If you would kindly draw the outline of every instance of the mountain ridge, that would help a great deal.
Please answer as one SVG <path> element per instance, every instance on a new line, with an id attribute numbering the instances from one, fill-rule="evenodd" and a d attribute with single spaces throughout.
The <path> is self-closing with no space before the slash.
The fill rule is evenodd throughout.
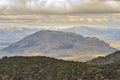
<path id="1" fill-rule="evenodd" d="M 110 54 L 104 57 L 100 57 L 93 59 L 90 61 L 88 61 L 88 63 L 95 64 L 108 64 L 120 61 L 120 51 L 116 51 L 116 52 Z"/>
<path id="2" fill-rule="evenodd" d="M 45 30 L 41 30 L 43 31 L 39 31 L 26 37 L 19 41 L 14 44 L 11 45 L 3 49 L 2 51 L 6 51 L 12 53 L 19 53 L 17 54 L 28 53 L 32 52 L 35 53 L 39 53 L 40 51 L 40 55 L 46 56 L 45 55 L 52 57 L 59 58 L 63 57 L 67 58 L 71 57 L 72 59 L 70 60 L 73 60 L 72 56 L 79 55 L 79 56 L 83 54 L 96 53 L 100 53 L 105 54 L 116 51 L 116 49 L 111 47 L 110 46 L 109 44 L 97 38 L 93 37 L 94 38 L 88 37 L 84 37 L 81 35 L 75 33 L 65 32 L 57 31 Z"/>

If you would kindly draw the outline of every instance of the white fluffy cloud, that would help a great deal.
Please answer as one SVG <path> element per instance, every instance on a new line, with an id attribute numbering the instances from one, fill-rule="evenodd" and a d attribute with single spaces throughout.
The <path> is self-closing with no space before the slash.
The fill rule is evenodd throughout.
<path id="1" fill-rule="evenodd" d="M 40 14 L 43 13 L 72 13 L 76 14 L 77 12 L 77 14 L 86 13 L 102 13 L 100 12 L 105 13 L 107 12 L 112 13 L 119 13 L 120 11 L 120 1 L 110 0 L 0 0 L 0 9 L 2 9 L 2 13 L 1 11 L 0 13 L 8 14 L 6 13 L 16 13 L 14 12 L 21 13 L 29 13 L 29 11 L 37 11 L 33 13 L 37 13 L 36 12 Z"/>
<path id="2" fill-rule="evenodd" d="M 84 0 L 0 0 L 0 7 L 12 7 L 10 6 L 14 7 L 12 6 L 16 7 L 21 6 L 22 8 L 24 4 L 26 6 L 24 7 L 31 8 L 41 8 L 52 9 L 50 8 L 55 9 L 59 9 L 70 8 L 81 2 L 84 2 Z"/>

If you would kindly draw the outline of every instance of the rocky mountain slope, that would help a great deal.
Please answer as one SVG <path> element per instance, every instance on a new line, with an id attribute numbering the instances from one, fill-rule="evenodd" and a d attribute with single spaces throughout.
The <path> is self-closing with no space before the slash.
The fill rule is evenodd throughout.
<path id="1" fill-rule="evenodd" d="M 55 31 L 43 30 L 38 32 L 37 32 L 28 36 L 17 42 L 3 49 L 2 51 L 5 51 L 14 54 L 24 54 L 31 53 L 33 55 L 37 55 L 48 56 L 52 57 L 65 59 L 68 60 L 77 60 L 90 59 L 97 56 L 94 55 L 105 55 L 111 52 L 113 52 L 117 50 L 111 47 L 110 46 L 110 45 L 103 41 L 98 39 L 99 38 L 91 37 L 84 37 L 81 35 L 73 33 L 65 32 Z"/>
<path id="2" fill-rule="evenodd" d="M 36 32 L 37 31 L 41 30 L 39 29 L 33 29 L 23 28 L 19 29 L 15 28 L 9 28 L 11 29 L 7 29 L 3 30 L 5 29 L 0 29 L 0 50 L 10 45 L 11 44 L 15 43 L 15 42 L 20 40 L 24 37 Z"/>
<path id="3" fill-rule="evenodd" d="M 102 39 L 100 40 L 106 41 L 113 47 L 118 48 L 116 49 L 120 49 L 120 45 L 116 45 L 116 44 L 120 44 L 120 38 L 119 33 L 120 35 L 120 29 L 118 28 L 119 29 L 111 28 L 105 28 L 101 29 L 89 27 L 81 26 L 79 27 L 75 27 L 67 29 L 61 30 L 67 32 L 71 32 L 79 34 L 86 36 L 96 37 Z"/>

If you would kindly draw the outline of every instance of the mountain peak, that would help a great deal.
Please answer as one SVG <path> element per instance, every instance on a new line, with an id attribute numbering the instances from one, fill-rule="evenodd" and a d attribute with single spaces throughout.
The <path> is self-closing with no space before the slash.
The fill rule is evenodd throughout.
<path id="1" fill-rule="evenodd" d="M 81 56 L 87 54 L 91 57 L 91 53 L 96 54 L 96 53 L 105 54 L 112 52 L 114 52 L 116 49 L 113 48 L 108 45 L 107 43 L 96 38 L 86 38 L 78 34 L 67 32 L 56 31 L 46 30 L 41 30 L 43 31 L 39 31 L 26 37 L 19 41 L 3 49 L 3 51 L 6 51 L 10 53 L 15 53 L 19 54 L 28 53 L 39 53 L 40 55 L 53 57 L 58 58 L 73 60 L 77 60 L 81 58 Z"/>

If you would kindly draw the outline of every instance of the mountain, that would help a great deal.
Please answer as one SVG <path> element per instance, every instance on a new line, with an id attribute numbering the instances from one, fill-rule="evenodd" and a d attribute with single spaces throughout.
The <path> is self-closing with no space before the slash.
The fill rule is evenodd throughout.
<path id="1" fill-rule="evenodd" d="M 86 36 L 99 36 L 103 39 L 107 37 L 107 39 L 118 40 L 120 40 L 120 35 L 119 37 L 120 31 L 120 29 L 107 28 L 103 29 L 92 28 L 90 27 L 81 26 L 79 27 L 75 27 L 67 29 L 62 30 L 60 31 L 71 32 L 79 34 Z"/>
<path id="2" fill-rule="evenodd" d="M 15 53 L 19 55 L 25 54 L 23 55 L 28 55 L 28 53 L 32 53 L 29 55 L 37 55 L 48 56 L 62 59 L 69 60 L 83 60 L 90 59 L 94 57 L 96 57 L 96 55 L 105 55 L 111 52 L 117 51 L 116 50 L 116 49 L 111 47 L 105 42 L 94 37 L 84 37 L 81 35 L 73 33 L 68 32 L 54 31 L 46 30 L 42 30 L 30 35 L 15 43 L 3 49 L 2 51 L 5 51 L 13 54 Z"/>
<path id="3" fill-rule="evenodd" d="M 16 29 L 18 28 L 11 28 L 9 29 L 0 29 L 0 50 L 10 45 L 11 44 L 15 43 L 15 42 L 20 40 L 24 37 L 29 35 L 39 30 L 37 29 L 32 29 L 24 28 L 18 29 L 20 28 Z"/>
<path id="4" fill-rule="evenodd" d="M 110 28 L 101 29 L 88 27 L 82 26 L 78 27 L 75 27 L 67 29 L 62 30 L 60 31 L 71 32 L 83 35 L 83 36 L 87 36 L 96 37 L 102 40 L 106 41 L 113 47 L 120 49 L 120 45 L 116 45 L 116 44 L 120 44 L 120 38 L 119 33 L 120 35 L 120 29 Z"/>
<path id="5" fill-rule="evenodd" d="M 69 61 L 58 60 L 53 58 L 39 56 L 33 57 L 28 57 L 16 56 L 14 57 L 4 57 L 1 59 L 0 60 L 0 71 L 1 69 L 0 76 L 0 80 L 119 80 L 120 78 L 120 62 L 114 63 L 115 64 L 105 65 L 95 65 L 83 63 L 79 62 Z"/>
<path id="6" fill-rule="evenodd" d="M 98 64 L 106 64 L 115 62 L 120 61 L 120 51 L 117 51 L 104 57 L 99 57 L 92 60 L 87 63 Z"/>
<path id="7" fill-rule="evenodd" d="M 83 26 L 84 27 L 79 26 L 81 27 L 77 27 L 61 30 L 59 31 L 67 32 L 71 32 L 83 35 L 84 36 L 97 37 L 102 40 L 106 41 L 113 47 L 120 49 L 120 46 L 119 45 L 115 45 L 119 43 L 120 43 L 120 39 L 119 35 L 120 33 L 120 29 L 114 29 L 110 28 L 106 29 L 99 29 L 87 27 Z M 11 29 L 3 30 L 5 29 L 0 29 L 0 44 L 3 44 L 1 45 L 0 46 L 0 50 L 10 45 L 11 44 L 12 44 L 31 34 L 36 32 L 40 30 L 41 30 L 43 29 L 33 28 L 35 29 L 23 28 L 19 29 L 15 28 L 9 28 Z"/>

